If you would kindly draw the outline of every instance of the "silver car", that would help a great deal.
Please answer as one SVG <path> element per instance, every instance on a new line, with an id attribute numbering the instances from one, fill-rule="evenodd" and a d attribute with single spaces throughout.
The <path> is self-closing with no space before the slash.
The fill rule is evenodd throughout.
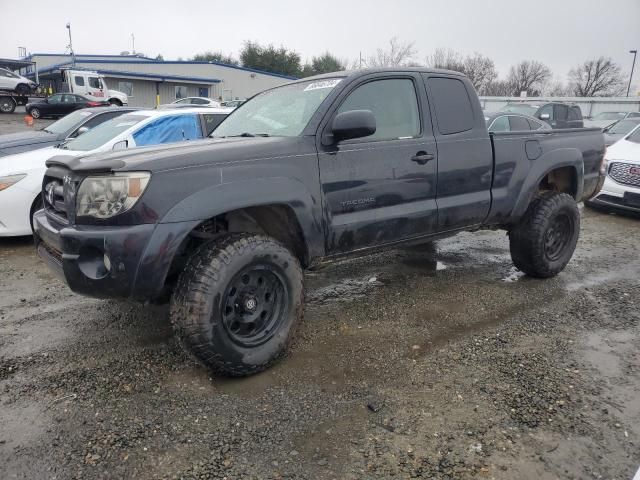
<path id="1" fill-rule="evenodd" d="M 28 95 L 36 89 L 37 85 L 32 81 L 5 68 L 0 68 L 0 90 L 5 90 L 14 91 L 21 95 Z"/>

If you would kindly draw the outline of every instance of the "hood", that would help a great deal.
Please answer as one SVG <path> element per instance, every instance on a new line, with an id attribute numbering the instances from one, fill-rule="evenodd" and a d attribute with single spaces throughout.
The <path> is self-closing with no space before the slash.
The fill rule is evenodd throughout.
<path id="1" fill-rule="evenodd" d="M 618 120 L 591 120 L 585 119 L 583 122 L 585 128 L 600 128 L 602 129 L 616 122 Z"/>
<path id="2" fill-rule="evenodd" d="M 120 171 L 142 170 L 154 173 L 199 165 L 215 165 L 239 161 L 254 160 L 307 153 L 315 150 L 313 137 L 236 137 L 232 138 L 196 140 L 182 143 L 145 147 L 138 147 L 134 149 L 95 154 L 89 156 L 70 159 L 52 159 L 46 165 L 60 164 L 79 172 L 100 171 Z M 68 151 L 58 150 L 61 155 L 66 155 Z"/>
<path id="3" fill-rule="evenodd" d="M 24 132 L 0 135 L 0 150 L 10 148 L 34 144 L 52 142 L 58 141 L 58 135 L 41 130 L 35 130 Z"/>
<path id="4" fill-rule="evenodd" d="M 33 150 L 28 152 L 0 157 L 0 176 L 8 175 L 25 172 L 36 169 L 45 167 L 45 163 L 49 158 L 62 154 L 66 154 L 69 152 L 53 147 L 47 147 L 41 149 Z M 82 152 L 71 152 L 72 154 L 77 153 L 84 153 Z"/>
<path id="5" fill-rule="evenodd" d="M 618 134 L 604 133 L 605 144 L 607 147 L 618 141 L 618 140 L 622 138 L 627 134 Z"/>
<path id="6" fill-rule="evenodd" d="M 623 138 L 618 141 L 609 147 L 606 152 L 606 158 L 609 162 L 616 161 L 622 161 L 640 164 L 640 144 L 629 141 Z"/>

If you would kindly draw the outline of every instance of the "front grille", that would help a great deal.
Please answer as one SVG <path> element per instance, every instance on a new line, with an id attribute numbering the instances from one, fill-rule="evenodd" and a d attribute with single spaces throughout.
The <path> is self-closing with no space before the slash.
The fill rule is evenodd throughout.
<path id="1" fill-rule="evenodd" d="M 75 200 L 75 185 L 70 176 L 70 172 L 66 169 L 59 167 L 50 167 L 45 174 L 42 193 L 45 209 L 48 214 L 63 223 L 69 223 L 73 212 L 73 203 Z"/>
<path id="2" fill-rule="evenodd" d="M 640 165 L 619 162 L 615 162 L 610 165 L 609 176 L 615 181 L 621 184 L 640 187 Z M 635 170 L 632 174 L 632 169 Z"/>

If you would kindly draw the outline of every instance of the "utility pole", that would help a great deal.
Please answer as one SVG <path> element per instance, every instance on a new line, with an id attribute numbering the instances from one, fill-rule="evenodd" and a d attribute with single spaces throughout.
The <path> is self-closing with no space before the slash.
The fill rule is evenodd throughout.
<path id="1" fill-rule="evenodd" d="M 132 44 L 132 52 L 134 56 L 135 54 L 135 37 L 133 33 L 131 34 Z"/>
<path id="2" fill-rule="evenodd" d="M 628 87 L 626 96 L 628 97 L 629 95 L 632 80 L 633 76 L 636 58 L 637 52 L 637 50 L 633 49 L 635 50 L 630 50 L 629 53 L 632 53 L 634 57 L 633 58 L 632 68 L 630 74 Z"/>
<path id="3" fill-rule="evenodd" d="M 362 53 L 360 50 L 359 55 L 359 68 L 362 69 Z"/>
<path id="4" fill-rule="evenodd" d="M 69 38 L 69 45 L 68 47 L 70 50 L 71 55 L 72 59 L 72 66 L 75 67 L 75 54 L 73 48 L 72 43 L 71 26 L 69 22 L 65 25 L 68 30 Z"/>

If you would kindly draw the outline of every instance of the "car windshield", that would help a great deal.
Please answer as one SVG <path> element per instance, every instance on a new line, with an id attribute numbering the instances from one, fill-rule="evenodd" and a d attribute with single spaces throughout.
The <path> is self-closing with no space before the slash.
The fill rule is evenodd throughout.
<path id="1" fill-rule="evenodd" d="M 538 107 L 529 105 L 521 104 L 508 104 L 501 109 L 500 111 L 517 113 L 522 114 L 529 115 L 533 116 L 538 109 Z"/>
<path id="2" fill-rule="evenodd" d="M 327 78 L 327 79 L 307 81 L 283 86 L 261 93 L 239 107 L 212 133 L 211 137 L 216 138 L 234 136 L 296 136 L 300 135 L 312 116 L 316 111 L 321 103 L 341 80 L 340 78 Z"/>
<path id="3" fill-rule="evenodd" d="M 85 110 L 78 110 L 71 113 L 42 129 L 45 131 L 54 134 L 61 134 L 66 132 L 75 127 L 82 122 L 88 117 L 92 115 L 92 112 Z"/>
<path id="4" fill-rule="evenodd" d="M 634 128 L 639 125 L 640 121 L 627 120 L 623 120 L 618 122 L 609 129 L 606 133 L 614 134 L 618 134 L 623 135 L 629 133 Z"/>
<path id="5" fill-rule="evenodd" d="M 598 114 L 593 117 L 593 120 L 600 121 L 610 121 L 608 120 L 614 121 L 624 117 L 626 113 L 622 112 L 603 112 Z"/>
<path id="6" fill-rule="evenodd" d="M 62 144 L 60 148 L 76 151 L 89 151 L 100 147 L 124 131 L 150 117 L 147 116 L 132 114 L 126 114 L 104 122 L 80 136 L 68 142 Z"/>

